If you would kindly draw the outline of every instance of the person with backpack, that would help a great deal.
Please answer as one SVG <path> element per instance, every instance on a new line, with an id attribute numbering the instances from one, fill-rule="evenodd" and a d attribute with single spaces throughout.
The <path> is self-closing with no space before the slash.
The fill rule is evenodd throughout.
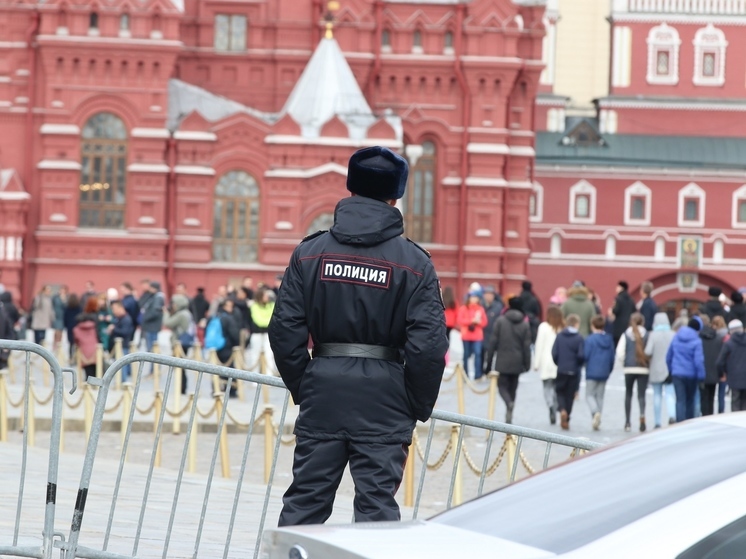
<path id="1" fill-rule="evenodd" d="M 616 347 L 616 355 L 618 368 L 623 368 L 625 376 L 625 415 L 626 419 L 624 428 L 628 433 L 631 429 L 630 421 L 632 393 L 636 382 L 640 417 L 639 429 L 643 433 L 646 429 L 645 411 L 646 401 L 645 395 L 649 378 L 649 369 L 650 357 L 644 352 L 648 338 L 648 332 L 645 327 L 643 314 L 635 311 L 630 317 L 628 327 L 619 340 Z"/>
<path id="2" fill-rule="evenodd" d="M 205 349 L 209 350 L 214 349 L 221 363 L 226 364 L 230 362 L 234 347 L 240 346 L 240 330 L 233 313 L 234 309 L 233 300 L 227 299 L 218 306 L 216 315 L 212 317 L 208 323 L 205 336 Z"/>
<path id="3" fill-rule="evenodd" d="M 186 296 L 179 294 L 174 294 L 171 300 L 172 314 L 165 312 L 163 322 L 163 326 L 171 331 L 171 344 L 173 348 L 180 346 L 184 356 L 187 356 L 189 351 L 194 344 L 196 332 L 196 325 L 189 308 L 189 300 Z M 181 393 L 186 395 L 187 383 L 187 375 L 183 368 L 181 371 L 182 376 Z"/>

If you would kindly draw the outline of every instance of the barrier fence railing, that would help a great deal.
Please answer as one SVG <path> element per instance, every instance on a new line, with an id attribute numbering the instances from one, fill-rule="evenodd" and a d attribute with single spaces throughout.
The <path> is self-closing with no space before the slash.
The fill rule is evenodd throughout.
<path id="1" fill-rule="evenodd" d="M 100 378 L 90 378 L 74 405 L 86 405 L 85 426 L 88 443 L 68 539 L 56 534 L 63 558 L 88 557 L 95 559 L 156 556 L 167 557 L 172 541 L 193 541 L 193 555 L 228 557 L 233 541 L 245 554 L 253 545 L 255 557 L 258 552 L 258 542 L 269 512 L 279 512 L 279 495 L 272 494 L 280 446 L 294 444 L 294 436 L 285 434 L 290 397 L 280 378 L 179 357 L 135 352 L 117 359 Z M 542 445 L 543 467 L 548 465 L 555 446 L 567 446 L 568 453 L 555 453 L 551 460 L 563 460 L 600 446 L 592 442 L 443 411 L 435 410 L 426 432 L 425 449 L 415 429 L 402 487 L 402 505 L 411 508 L 411 517 L 435 511 L 432 504 L 423 506 L 424 486 L 435 477 L 432 472 L 450 463 L 446 509 L 484 491 L 486 480 L 504 464 L 507 482 L 515 480 L 519 464 L 529 473 L 534 471 L 523 451 L 528 444 Z M 110 450 L 99 447 L 104 419 L 121 410 L 118 466 L 94 470 L 96 457 L 103 452 L 110 458 Z M 146 467 L 128 460 L 136 414 L 149 414 L 153 421 L 152 439 L 148 443 Z M 23 351 L 43 355 L 54 375 L 54 405 L 61 411 L 58 420 L 62 434 L 62 383 L 57 381 L 63 370 L 50 354 L 30 342 L 0 342 L 0 349 L 14 343 L 13 349 Z M 244 434 L 239 469 L 233 482 L 214 477 L 219 459 L 221 478 L 231 477 L 229 445 L 238 446 L 235 439 L 228 442 L 228 425 L 231 421 L 237 434 Z M 229 398 L 229 387 L 234 383 L 255 388 L 247 421 L 240 421 L 230 409 L 247 405 L 239 398 Z M 151 394 L 144 390 L 141 372 L 146 366 L 162 372 L 162 384 Z M 196 376 L 195 390 L 182 405 L 179 387 L 182 369 Z M 185 435 L 179 449 L 172 449 L 166 457 L 163 452 L 163 432 L 181 433 L 183 426 Z M 242 491 L 250 491 L 255 504 L 259 497 L 248 480 L 253 476 L 262 488 L 261 507 L 248 507 L 241 499 Z M 218 511 L 221 522 L 212 521 L 215 505 L 210 499 L 215 491 L 232 503 L 230 514 L 225 510 Z M 251 442 L 254 437 L 263 437 L 262 459 L 250 459 Z M 198 483 L 189 474 L 196 471 L 198 461 L 207 466 L 207 477 Z M 129 365 L 133 372 L 131 380 L 116 387 L 122 370 Z M 441 435 L 445 435 L 445 450 L 435 462 L 431 461 Z M 27 381 L 23 399 L 34 402 L 34 385 Z M 47 525 L 54 526 L 54 507 L 46 520 L 44 534 L 52 534 Z M 242 367 L 243 352 L 236 352 L 232 364 Z M 210 391 L 211 408 L 205 411 L 203 393 Z M 269 401 L 280 402 L 279 422 L 274 423 L 275 407 Z M 33 555 L 28 550 L 14 555 L 47 558 L 49 554 Z M 0 375 L 0 413 L 3 408 L 3 379 Z M 208 418 L 215 431 L 200 429 Z M 435 492 L 444 493 L 442 473 Z M 471 471 L 476 477 L 464 480 L 464 471 Z M 180 497 L 189 514 L 181 513 Z M 27 442 L 28 421 L 24 430 L 24 446 Z M 232 530 L 240 518 L 242 530 Z M 494 435 L 503 441 L 498 450 Z M 249 535 L 246 526 L 256 526 Z M 50 451 L 50 479 L 53 470 Z M 469 453 L 467 444 L 476 444 Z"/>
<path id="2" fill-rule="evenodd" d="M 5 509 L 2 515 L 6 520 L 14 518 L 12 536 L 9 543 L 4 535 L 0 545 L 0 556 L 8 555 L 48 559 L 52 558 L 60 447 L 62 435 L 63 373 L 68 370 L 61 367 L 52 353 L 40 346 L 26 342 L 1 340 L 0 349 L 21 352 L 23 356 L 23 379 L 24 391 L 19 405 L 23 408 L 21 418 L 24 426 L 20 462 L 18 466 L 18 490 L 16 499 L 10 498 L 15 486 L 12 482 L 3 483 L 1 506 Z M 48 373 L 47 384 L 51 376 L 52 391 L 48 399 L 52 404 L 49 447 L 45 487 L 37 479 L 27 480 L 27 473 L 29 446 L 33 445 L 35 433 L 29 426 L 34 424 L 30 419 L 34 416 L 34 399 L 32 394 L 31 369 L 32 354 L 42 360 Z M 37 532 L 31 528 L 22 531 L 21 525 L 24 518 L 24 505 L 30 499 L 37 507 L 41 504 L 44 511 L 42 529 Z M 0 405 L 0 441 L 7 441 L 7 409 Z M 8 474 L 12 471 L 13 464 L 7 456 L 3 466 Z M 23 526 L 32 526 L 37 530 L 37 519 L 32 516 Z M 0 398 L 4 402 L 7 396 L 4 383 L 0 383 Z M 73 373 L 71 394 L 76 390 L 76 379 Z M 15 504 L 15 515 L 8 509 Z"/>

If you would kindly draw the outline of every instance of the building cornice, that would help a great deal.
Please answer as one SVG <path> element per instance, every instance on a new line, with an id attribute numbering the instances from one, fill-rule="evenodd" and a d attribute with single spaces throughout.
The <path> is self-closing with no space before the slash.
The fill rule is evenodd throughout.
<path id="1" fill-rule="evenodd" d="M 746 112 L 746 100 L 730 101 L 711 99 L 704 100 L 680 99 L 667 98 L 663 99 L 648 97 L 650 98 L 621 98 L 607 97 L 596 100 L 599 108 L 610 109 L 628 108 L 632 109 L 679 110 L 702 111 L 713 111 Z"/>
<path id="2" fill-rule="evenodd" d="M 724 26 L 746 26 L 746 16 L 742 15 L 719 15 L 668 13 L 652 13 L 654 12 L 630 13 L 616 12 L 611 15 L 610 20 L 612 24 L 635 23 L 656 24 L 664 22 L 669 24 L 686 25 L 694 25 L 701 26 L 709 24 Z"/>
<path id="3" fill-rule="evenodd" d="M 729 171 L 720 169 L 692 168 L 679 168 L 633 167 L 620 167 L 604 165 L 572 165 L 544 164 L 540 163 L 540 158 L 537 158 L 537 164 L 535 169 L 537 178 L 553 178 L 558 176 L 573 178 L 607 178 L 612 174 L 617 179 L 631 178 L 636 180 L 642 177 L 654 180 L 710 181 L 721 182 L 730 182 L 746 180 L 746 169 Z"/>

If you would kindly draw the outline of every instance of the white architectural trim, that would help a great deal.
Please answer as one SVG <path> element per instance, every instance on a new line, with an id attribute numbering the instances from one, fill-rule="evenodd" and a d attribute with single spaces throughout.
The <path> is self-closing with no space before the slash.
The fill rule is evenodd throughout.
<path id="1" fill-rule="evenodd" d="M 585 180 L 581 180 L 570 188 L 569 223 L 574 224 L 594 224 L 596 219 L 596 188 Z M 576 205 L 576 200 L 579 195 L 587 195 L 589 200 L 588 217 L 579 217 L 575 215 Z"/>
<path id="2" fill-rule="evenodd" d="M 678 191 L 678 227 L 704 227 L 705 219 L 705 208 L 706 194 L 704 190 L 695 183 L 690 183 Z M 692 198 L 697 198 L 699 201 L 698 208 L 699 212 L 698 219 L 691 221 L 685 220 L 685 201 Z"/>
<path id="3" fill-rule="evenodd" d="M 529 215 L 529 222 L 541 222 L 543 218 L 543 206 L 544 190 L 542 185 L 538 182 L 534 182 L 533 186 L 532 193 L 535 199 L 535 215 Z"/>
<path id="4" fill-rule="evenodd" d="M 735 229 L 746 229 L 746 221 L 742 222 L 739 221 L 739 205 L 741 201 L 746 202 L 746 184 L 745 184 L 733 192 L 732 199 L 732 227 Z"/>
<path id="5" fill-rule="evenodd" d="M 655 238 L 654 243 L 654 260 L 657 262 L 661 262 L 665 260 L 666 240 L 665 236 L 660 235 Z"/>
<path id="6" fill-rule="evenodd" d="M 216 173 L 215 169 L 206 166 L 190 165 L 175 165 L 174 170 L 177 174 L 194 175 L 210 176 L 214 176 Z"/>
<path id="7" fill-rule="evenodd" d="M 467 143 L 467 152 L 475 154 L 483 154 L 504 155 L 510 153 L 509 147 L 505 144 L 477 143 Z"/>
<path id="8" fill-rule="evenodd" d="M 616 245 L 617 237 L 611 233 L 606 236 L 605 241 L 605 258 L 608 260 L 614 260 L 616 257 Z"/>
<path id="9" fill-rule="evenodd" d="M 726 50 L 728 43 L 722 30 L 714 27 L 711 23 L 704 28 L 700 29 L 696 32 L 694 40 L 694 66 L 693 83 L 698 86 L 722 86 L 725 82 L 725 72 Z M 704 76 L 703 61 L 706 54 L 710 54 L 714 56 L 714 76 Z"/>
<path id="10" fill-rule="evenodd" d="M 131 137 L 136 138 L 164 139 L 168 139 L 170 137 L 170 133 L 168 129 L 162 128 L 148 128 L 136 127 L 131 130 Z"/>
<path id="11" fill-rule="evenodd" d="M 632 33 L 630 27 L 622 26 L 614 26 L 613 37 L 612 83 L 613 87 L 629 87 L 631 80 Z"/>
<path id="12" fill-rule="evenodd" d="M 37 169 L 50 170 L 73 170 L 77 171 L 81 170 L 81 165 L 79 162 L 70 160 L 41 160 L 37 165 Z"/>
<path id="13" fill-rule="evenodd" d="M 79 126 L 72 124 L 63 124 L 45 123 L 40 128 L 40 133 L 43 135 L 73 135 L 78 136 L 81 132 Z"/>
<path id="14" fill-rule="evenodd" d="M 163 164 L 137 163 L 131 163 L 127 168 L 127 172 L 148 173 L 168 173 L 170 170 L 170 166 Z"/>
<path id="15" fill-rule="evenodd" d="M 741 112 L 746 111 L 746 103 L 740 102 L 722 102 L 705 100 L 693 102 L 682 98 L 681 100 L 669 99 L 663 101 L 652 98 L 633 99 L 629 98 L 621 99 L 606 98 L 598 100 L 600 108 L 622 108 L 643 109 L 666 110 L 720 111 L 735 112 Z"/>
<path id="16" fill-rule="evenodd" d="M 470 177 L 472 176 L 466 178 L 466 186 L 485 187 L 504 187 L 508 186 L 508 182 L 504 178 L 481 177 Z"/>
<path id="17" fill-rule="evenodd" d="M 702 25 L 712 24 L 712 25 L 735 26 L 746 26 L 746 16 L 742 15 L 693 15 L 690 13 L 680 13 L 676 14 L 668 13 L 639 13 L 635 14 L 614 14 L 610 17 L 614 23 L 640 23 L 657 24 L 665 21 L 671 24 Z"/>
<path id="18" fill-rule="evenodd" d="M 287 178 L 308 179 L 328 173 L 333 172 L 346 177 L 347 175 L 347 168 L 334 162 L 330 162 L 313 168 L 305 169 L 272 169 L 265 172 L 264 176 L 270 178 Z"/>
<path id="19" fill-rule="evenodd" d="M 624 200 L 624 224 L 631 226 L 637 225 L 644 226 L 649 226 L 651 221 L 652 199 L 652 193 L 651 189 L 641 182 L 637 181 L 625 189 Z M 632 200 L 636 197 L 644 197 L 644 214 L 642 219 L 636 219 L 631 216 L 632 204 Z"/>
<path id="20" fill-rule="evenodd" d="M 442 186 L 460 186 L 462 181 L 461 177 L 447 176 L 448 177 L 444 177 L 441 181 Z"/>
<path id="21" fill-rule="evenodd" d="M 550 245 L 550 250 L 549 257 L 554 259 L 555 258 L 560 258 L 562 255 L 562 238 L 559 233 L 555 233 L 551 236 Z"/>
<path id="22" fill-rule="evenodd" d="M 278 135 L 274 134 L 266 136 L 264 142 L 268 144 L 303 145 L 335 146 L 342 147 L 352 147 L 356 148 L 377 146 L 387 147 L 393 149 L 400 149 L 404 146 L 401 141 L 393 139 L 363 139 L 357 140 L 345 137 L 325 137 L 307 138 L 302 136 L 286 135 Z"/>
<path id="23" fill-rule="evenodd" d="M 563 105 L 562 107 L 552 107 L 547 110 L 547 132 L 565 132 L 565 109 Z"/>
<path id="24" fill-rule="evenodd" d="M 601 109 L 599 112 L 599 126 L 601 134 L 615 134 L 618 129 L 618 112 L 612 109 Z"/>
<path id="25" fill-rule="evenodd" d="M 678 83 L 679 79 L 679 53 L 681 42 L 678 32 L 675 28 L 671 27 L 664 22 L 661 25 L 651 28 L 647 38 L 648 51 L 647 68 L 647 83 L 651 84 L 666 85 L 674 85 Z M 668 52 L 668 74 L 664 75 L 658 74 L 657 67 L 658 52 Z"/>
<path id="26" fill-rule="evenodd" d="M 540 76 L 540 83 L 544 85 L 553 85 L 555 81 L 556 65 L 556 45 L 557 31 L 556 20 L 553 21 L 545 15 L 543 22 L 546 32 L 543 39 L 542 54 L 542 61 L 545 66 Z"/>
<path id="27" fill-rule="evenodd" d="M 724 259 L 724 242 L 722 238 L 717 238 L 713 243 L 713 249 L 712 264 L 722 264 Z"/>
<path id="28" fill-rule="evenodd" d="M 27 200 L 31 198 L 30 194 L 26 192 L 12 192 L 0 191 L 0 201 L 14 201 Z"/>
<path id="29" fill-rule="evenodd" d="M 174 134 L 174 139 L 182 141 L 208 141 L 212 142 L 217 141 L 217 135 L 211 132 L 201 131 L 181 131 L 177 130 Z"/>

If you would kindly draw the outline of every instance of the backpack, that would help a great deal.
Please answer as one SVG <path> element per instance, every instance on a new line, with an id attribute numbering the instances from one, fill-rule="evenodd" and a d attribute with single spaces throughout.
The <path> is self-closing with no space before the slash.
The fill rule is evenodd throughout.
<path id="1" fill-rule="evenodd" d="M 187 330 L 181 333 L 178 338 L 185 355 L 194 343 L 196 335 L 197 330 L 195 321 L 190 318 L 189 326 L 188 326 Z M 222 327 L 220 330 L 221 337 L 222 335 Z"/>
<path id="2" fill-rule="evenodd" d="M 222 323 L 219 317 L 217 316 L 211 318 L 207 326 L 205 334 L 205 341 L 204 345 L 206 349 L 214 349 L 218 351 L 224 348 L 226 344 L 226 340 L 223 332 Z"/>

